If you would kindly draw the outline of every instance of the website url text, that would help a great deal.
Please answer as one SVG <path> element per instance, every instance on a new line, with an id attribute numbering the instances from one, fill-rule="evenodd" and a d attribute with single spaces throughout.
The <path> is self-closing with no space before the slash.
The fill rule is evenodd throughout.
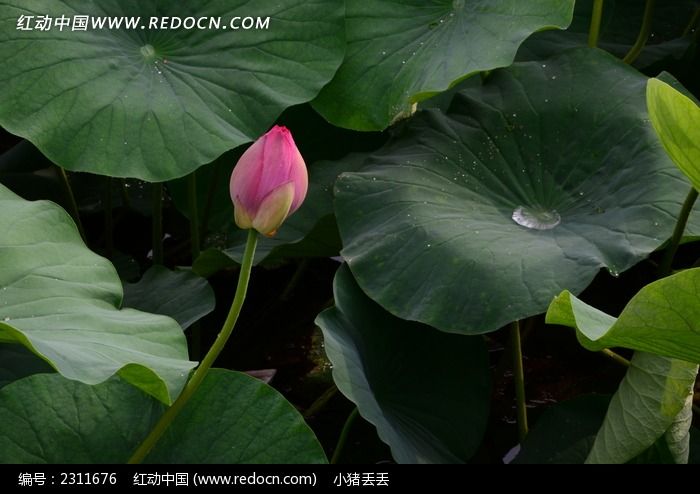
<path id="1" fill-rule="evenodd" d="M 17 20 L 16 29 L 22 31 L 49 31 L 54 30 L 65 31 L 114 30 L 175 30 L 179 29 L 192 30 L 269 30 L 271 17 L 245 16 L 235 16 L 229 19 L 225 19 L 221 17 L 192 17 L 164 16 L 143 18 L 139 16 L 134 17 L 122 16 L 101 16 L 79 15 L 69 16 L 63 15 L 56 17 L 45 15 L 20 15 Z"/>

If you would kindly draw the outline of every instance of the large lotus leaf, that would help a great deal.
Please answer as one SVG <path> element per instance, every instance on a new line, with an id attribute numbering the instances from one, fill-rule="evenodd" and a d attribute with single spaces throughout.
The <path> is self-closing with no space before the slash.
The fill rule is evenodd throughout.
<path id="1" fill-rule="evenodd" d="M 363 291 L 387 309 L 405 319 L 421 321 L 445 331 L 471 333 L 493 331 L 510 321 L 543 312 L 563 287 L 575 293 L 583 290 L 603 266 L 614 275 L 630 267 L 661 245 L 670 235 L 688 185 L 667 156 L 648 121 L 645 102 L 646 77 L 601 50 L 573 49 L 545 62 L 522 63 L 491 73 L 483 87 L 466 89 L 457 95 L 447 115 L 431 110 L 419 114 L 358 173 L 343 174 L 336 183 L 336 213 L 344 248 L 342 252 Z"/>
<path id="2" fill-rule="evenodd" d="M 57 375 L 36 375 L 13 383 L 0 390 L 0 463 L 125 463 L 156 422 L 164 408 L 162 404 L 116 377 L 98 385 L 92 386 L 68 380 Z M 276 391 L 260 381 L 240 373 L 215 369 L 208 374 L 200 389 L 191 399 L 148 458 L 149 462 L 168 461 L 174 463 L 324 463 L 325 456 L 318 442 L 297 411 Z"/>
<path id="3" fill-rule="evenodd" d="M 666 445 L 671 458 L 674 463 L 688 463 L 690 458 L 691 442 L 691 429 L 693 418 L 693 404 L 694 394 L 691 386 L 691 391 L 686 395 L 686 399 L 681 410 L 676 416 L 670 426 L 666 431 L 663 437 L 663 441 Z"/>
<path id="4" fill-rule="evenodd" d="M 51 202 L 26 202 L 4 187 L 0 185 L 0 231 L 4 232 L 0 239 L 0 342 L 21 344 L 44 359 L 65 377 L 92 384 L 104 381 L 116 373 L 167 403 L 177 395 L 194 363 L 187 360 L 186 340 L 177 323 L 170 318 L 129 309 L 119 310 L 122 299 L 122 285 L 113 266 L 105 259 L 91 252 L 83 243 L 73 221 L 66 212 Z"/>
<path id="5" fill-rule="evenodd" d="M 553 300 L 546 315 L 546 322 L 576 328 L 578 340 L 586 348 L 593 351 L 619 346 L 685 360 L 700 364 L 700 268 L 685 270 L 647 285 L 631 299 L 617 319 L 583 302 L 565 291 Z"/>
<path id="6" fill-rule="evenodd" d="M 51 167 L 52 163 L 43 156 L 39 150 L 28 141 L 22 140 L 0 155 L 0 175 L 5 175 L 11 173 L 31 173 L 43 169 Z"/>
<path id="7" fill-rule="evenodd" d="M 334 124 L 360 130 L 381 130 L 397 119 L 410 114 L 412 104 L 447 89 L 461 80 L 477 72 L 510 65 L 520 44 L 532 33 L 546 28 L 565 28 L 571 21 L 574 2 L 570 0 L 487 0 L 348 0 L 346 8 L 346 20 L 348 43 L 346 58 L 332 82 L 325 87 L 313 104 L 318 111 Z"/>
<path id="8" fill-rule="evenodd" d="M 635 67 L 647 69 L 668 59 L 680 59 L 692 42 L 692 35 L 683 37 L 684 31 L 694 12 L 700 5 L 696 0 L 666 0 L 655 2 L 651 23 L 651 30 L 645 46 L 634 63 Z M 639 0 L 605 0 L 603 8 L 598 46 L 621 58 L 625 56 L 635 43 L 642 25 L 646 2 Z M 571 25 L 564 31 L 547 31 L 534 34 L 522 46 L 518 53 L 517 60 L 529 60 L 546 58 L 560 52 L 564 49 L 579 46 L 587 46 L 593 8 L 593 0 L 577 0 Z"/>
<path id="9" fill-rule="evenodd" d="M 693 143 L 691 137 L 696 130 L 692 128 L 692 120 L 697 117 L 700 101 L 686 88 L 680 82 L 667 72 L 663 72 L 654 79 L 650 79 L 647 86 L 647 100 L 651 121 L 672 158 L 696 186 L 700 181 L 700 174 L 698 170 L 698 165 L 689 160 L 687 155 L 698 149 L 697 139 Z M 697 201 L 688 219 L 682 242 L 700 240 L 700 201 Z M 687 110 L 687 114 L 679 113 L 680 108 Z M 681 99 L 683 95 L 688 99 Z M 655 89 L 651 89 L 652 84 Z"/>
<path id="10" fill-rule="evenodd" d="M 604 419 L 610 400 L 610 395 L 585 395 L 571 400 L 555 404 L 547 408 L 543 414 L 538 419 L 522 444 L 521 450 L 515 459 L 513 463 L 524 464 L 583 464 L 588 454 Z"/>
<path id="11" fill-rule="evenodd" d="M 45 361 L 34 354 L 25 347 L 17 344 L 0 343 L 0 387 L 24 377 L 39 373 L 51 373 L 55 371 Z"/>
<path id="12" fill-rule="evenodd" d="M 605 418 L 610 401 L 610 396 L 586 395 L 569 401 L 555 404 L 548 408 L 537 421 L 522 445 L 522 449 L 513 463 L 538 464 L 544 463 L 551 464 L 583 464 L 587 458 Z M 692 398 L 689 394 L 686 403 L 662 438 L 660 438 L 648 449 L 635 458 L 631 459 L 630 463 L 673 463 L 682 462 L 697 449 L 697 430 L 689 434 Z M 636 414 L 641 410 L 635 409 Z"/>
<path id="13" fill-rule="evenodd" d="M 586 461 L 588 463 L 624 463 L 636 457 L 665 435 L 669 451 L 676 463 L 687 463 L 689 448 L 689 429 L 692 421 L 687 419 L 692 400 L 692 393 L 699 365 L 683 361 L 637 351 L 630 362 L 630 367 L 618 390 L 612 399 L 604 421 Z"/>
<path id="14" fill-rule="evenodd" d="M 318 315 L 317 323 L 323 330 L 326 352 L 333 365 L 333 377 L 340 391 L 358 406 L 360 414 L 375 426 L 381 439 L 391 447 L 394 458 L 401 463 L 451 463 L 467 461 L 480 444 L 487 422 L 490 391 L 488 361 L 482 338 L 450 335 L 419 324 L 399 319 L 387 313 L 361 291 L 345 265 L 337 272 L 334 284 L 335 306 Z"/>
<path id="15" fill-rule="evenodd" d="M 312 431 L 297 410 L 277 391 L 261 381 L 246 374 L 219 369 L 215 369 L 210 372 L 192 400 L 187 405 L 146 459 L 150 463 L 225 463 L 266 464 L 295 463 L 318 464 L 327 462 L 323 449 Z"/>
<path id="16" fill-rule="evenodd" d="M 9 188 L 22 197 L 29 200 L 48 199 L 66 207 L 70 204 L 64 188 L 60 186 L 59 177 L 52 168 L 52 163 L 43 156 L 32 144 L 24 139 L 0 155 L 0 183 Z"/>
<path id="17" fill-rule="evenodd" d="M 164 409 L 163 404 L 115 376 L 105 382 L 93 386 L 66 379 L 59 375 L 39 374 L 22 379 L 6 386 L 0 390 L 0 463 L 125 463 L 136 446 L 153 426 Z"/>
<path id="18" fill-rule="evenodd" d="M 157 314 L 166 315 L 176 320 L 182 329 L 186 329 L 201 318 L 213 311 L 215 307 L 215 296 L 213 290 L 206 280 L 189 271 L 171 271 L 161 266 L 152 266 L 137 283 L 124 283 L 124 297 L 123 306 Z"/>
<path id="19" fill-rule="evenodd" d="M 13 133 L 27 138 L 51 159 L 65 168 L 107 175 L 159 181 L 186 175 L 201 165 L 210 162 L 225 151 L 258 137 L 286 107 L 313 99 L 334 74 L 344 55 L 343 1 L 337 0 L 283 0 L 250 2 L 246 0 L 213 0 L 203 3 L 185 3 L 175 0 L 107 0 L 98 2 L 41 0 L 7 0 L 0 4 L 0 79 L 3 89 L 0 105 L 0 124 Z M 16 29 L 21 16 L 32 16 L 28 24 L 33 28 L 40 15 L 72 18 L 76 15 L 92 15 L 87 31 L 55 26 L 49 31 Z M 154 28 L 152 20 L 174 26 L 188 18 L 220 21 L 220 29 Z M 107 16 L 124 21 L 123 15 L 136 20 L 137 28 L 93 28 L 92 23 Z M 232 29 L 243 22 L 235 17 L 261 18 L 261 29 Z"/>
<path id="20" fill-rule="evenodd" d="M 650 118 L 665 148 L 676 164 L 686 175 L 691 181 L 696 189 L 700 190 L 700 106 L 677 90 L 668 84 L 657 79 L 650 79 L 647 88 L 647 100 Z"/>

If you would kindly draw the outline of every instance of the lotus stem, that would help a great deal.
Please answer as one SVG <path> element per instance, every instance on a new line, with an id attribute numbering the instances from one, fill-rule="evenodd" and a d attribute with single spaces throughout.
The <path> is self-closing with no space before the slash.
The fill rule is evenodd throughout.
<path id="1" fill-rule="evenodd" d="M 695 9 L 695 10 L 683 32 L 681 37 L 685 37 L 692 33 L 693 30 L 700 19 L 700 7 Z"/>
<path id="2" fill-rule="evenodd" d="M 321 394 L 306 410 L 303 414 L 304 418 L 309 418 L 315 416 L 339 391 L 336 385 L 333 384 Z"/>
<path id="3" fill-rule="evenodd" d="M 611 360 L 623 366 L 628 367 L 630 366 L 630 361 L 613 351 L 609 349 L 604 349 L 599 352 L 603 355 L 607 357 Z"/>
<path id="4" fill-rule="evenodd" d="M 70 210 L 69 212 L 73 219 L 84 242 L 87 243 L 85 232 L 80 218 L 79 211 L 71 185 L 65 170 L 61 166 L 56 166 L 59 178 L 64 188 L 65 193 L 68 200 Z"/>
<path id="5" fill-rule="evenodd" d="M 589 47 L 593 48 L 597 47 L 600 32 L 600 28 L 602 16 L 604 0 L 594 0 L 591 21 L 589 31 L 588 43 Z"/>
<path id="6" fill-rule="evenodd" d="M 112 188 L 112 177 L 105 177 L 103 194 L 104 224 L 105 248 L 106 258 L 112 258 L 114 247 L 114 239 L 113 235 L 114 223 L 113 211 Z"/>
<path id="7" fill-rule="evenodd" d="M 647 0 L 645 6 L 641 28 L 635 43 L 622 61 L 627 64 L 632 64 L 639 55 L 646 44 L 647 41 L 651 32 L 653 16 L 653 12 L 656 0 Z"/>
<path id="8" fill-rule="evenodd" d="M 163 238 L 163 230 L 162 203 L 163 187 L 162 183 L 152 183 L 152 257 L 153 264 L 162 265 L 164 261 Z"/>
<path id="9" fill-rule="evenodd" d="M 257 241 L 257 232 L 250 228 L 241 267 L 235 295 L 230 310 L 221 330 L 212 346 L 205 356 L 201 363 L 185 386 L 182 392 L 175 401 L 164 413 L 149 434 L 139 446 L 128 461 L 129 464 L 137 464 L 143 461 L 202 383 L 209 370 L 225 346 L 232 333 L 246 297 Z"/>
<path id="10" fill-rule="evenodd" d="M 120 177 L 119 182 L 119 187 L 122 204 L 125 209 L 131 209 L 131 204 L 126 184 L 126 179 Z"/>
<path id="11" fill-rule="evenodd" d="M 344 425 L 340 435 L 335 449 L 330 462 L 332 464 L 336 464 L 340 458 L 347 442 L 348 437 L 354 423 L 359 415 L 359 411 L 357 407 L 355 407 L 348 417 Z"/>
<path id="12" fill-rule="evenodd" d="M 514 321 L 510 326 L 510 338 L 513 368 L 515 392 L 516 396 L 517 419 L 518 437 L 520 443 L 522 443 L 528 433 L 528 423 L 526 403 L 525 386 L 524 374 L 519 321 Z"/>
<path id="13" fill-rule="evenodd" d="M 686 227 L 689 216 L 698 197 L 698 192 L 695 188 L 691 188 L 684 202 L 680 212 L 671 238 L 670 243 L 665 252 L 659 267 L 658 274 L 659 278 L 667 276 L 672 273 L 672 265 Z"/>
<path id="14" fill-rule="evenodd" d="M 200 237 L 199 216 L 197 198 L 197 187 L 196 172 L 193 172 L 187 177 L 189 210 L 191 248 L 192 258 L 192 264 L 199 257 L 200 251 Z"/>

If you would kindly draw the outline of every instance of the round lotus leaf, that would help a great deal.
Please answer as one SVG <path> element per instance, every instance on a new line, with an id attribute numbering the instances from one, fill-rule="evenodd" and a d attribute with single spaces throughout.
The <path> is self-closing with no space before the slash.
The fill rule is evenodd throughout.
<path id="1" fill-rule="evenodd" d="M 139 178 L 153 182 L 184 176 L 232 148 L 258 138 L 287 107 L 311 100 L 333 76 L 344 56 L 344 6 L 341 0 L 282 0 L 276 1 L 214 0 L 202 3 L 167 0 L 102 0 L 94 3 L 81 0 L 10 0 L 0 3 L 0 126 L 31 141 L 49 158 L 64 168 L 111 176 Z M 50 30 L 40 30 L 42 15 L 50 18 Z M 81 29 L 80 19 L 88 15 L 86 29 Z"/>
<path id="2" fill-rule="evenodd" d="M 369 158 L 361 171 L 342 175 L 336 184 L 336 211 L 344 248 L 342 252 L 361 288 L 380 305 L 401 318 L 419 321 L 449 332 L 480 333 L 496 330 L 508 322 L 544 312 L 553 298 L 564 289 L 579 294 L 603 266 L 616 276 L 648 255 L 669 237 L 689 186 L 664 151 L 649 122 L 645 101 L 646 77 L 603 51 L 580 47 L 543 62 L 525 62 L 492 73 L 483 85 L 459 92 L 446 115 L 434 109 L 419 113 L 390 143 Z"/>

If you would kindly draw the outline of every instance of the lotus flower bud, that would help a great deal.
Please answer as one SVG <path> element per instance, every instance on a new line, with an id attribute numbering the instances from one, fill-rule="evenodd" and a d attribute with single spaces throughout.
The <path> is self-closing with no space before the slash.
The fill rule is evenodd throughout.
<path id="1" fill-rule="evenodd" d="M 298 209 L 306 196 L 308 185 L 308 177 L 305 163 L 288 129 L 281 126 L 276 126 L 261 137 L 245 151 L 234 168 L 230 181 L 230 193 L 234 207 L 235 222 L 242 229 L 254 229 L 262 234 L 270 237 L 274 235 L 286 218 Z"/>

